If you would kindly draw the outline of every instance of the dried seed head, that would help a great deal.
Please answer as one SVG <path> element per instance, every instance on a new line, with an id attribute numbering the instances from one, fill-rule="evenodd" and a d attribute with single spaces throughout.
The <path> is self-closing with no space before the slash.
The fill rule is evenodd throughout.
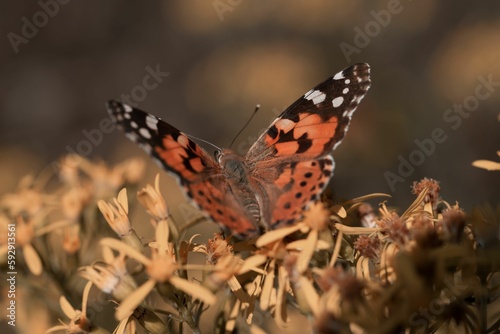
<path id="1" fill-rule="evenodd" d="M 382 230 L 382 233 L 386 234 L 392 241 L 401 245 L 407 244 L 410 239 L 410 232 L 407 227 L 405 222 L 397 213 L 393 212 L 386 216 L 382 220 L 377 222 L 377 223 Z"/>
<path id="2" fill-rule="evenodd" d="M 380 240 L 377 235 L 372 236 L 366 235 L 360 235 L 354 244 L 354 248 L 359 251 L 361 255 L 368 258 L 377 259 L 380 257 L 380 247 L 381 245 Z"/>
<path id="3" fill-rule="evenodd" d="M 438 247 L 442 244 L 442 240 L 440 239 L 438 234 L 431 219 L 426 215 L 418 215 L 413 222 L 411 230 L 413 238 L 421 248 L 433 248 Z"/>
<path id="4" fill-rule="evenodd" d="M 429 178 L 425 178 L 418 182 L 414 180 L 412 187 L 412 193 L 416 195 L 420 194 L 425 188 L 429 188 L 428 189 L 427 195 L 424 200 L 424 203 L 431 203 L 433 208 L 436 209 L 437 203 L 439 200 L 439 195 L 440 189 L 439 182 L 433 179 Z"/>
<path id="5" fill-rule="evenodd" d="M 443 212 L 443 216 L 442 220 L 438 223 L 440 227 L 443 234 L 443 238 L 451 242 L 458 243 L 461 241 L 463 235 L 466 222 L 465 218 L 465 213 L 461 209 L 457 207 L 453 207 Z"/>

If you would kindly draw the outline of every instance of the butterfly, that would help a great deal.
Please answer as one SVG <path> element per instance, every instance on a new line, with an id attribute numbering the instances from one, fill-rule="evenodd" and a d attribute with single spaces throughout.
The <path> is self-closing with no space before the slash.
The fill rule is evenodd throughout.
<path id="1" fill-rule="evenodd" d="M 304 209 L 319 197 L 333 175 L 334 163 L 332 152 L 340 143 L 347 130 L 354 111 L 371 86 L 369 64 L 359 63 L 345 69 L 316 86 L 283 111 L 262 134 L 243 157 L 228 149 L 219 150 L 214 158 L 182 132 L 157 117 L 116 100 L 109 101 L 107 105 L 108 112 L 127 137 L 140 146 L 161 166 L 176 177 L 189 199 L 231 234 L 240 237 L 258 236 L 266 231 L 291 224 L 300 218 Z"/>

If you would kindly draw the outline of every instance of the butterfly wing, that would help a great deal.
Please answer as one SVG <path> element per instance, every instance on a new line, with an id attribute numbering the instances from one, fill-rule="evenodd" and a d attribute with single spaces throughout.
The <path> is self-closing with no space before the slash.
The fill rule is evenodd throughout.
<path id="1" fill-rule="evenodd" d="M 347 130 L 354 111 L 370 87 L 370 68 L 368 64 L 360 63 L 349 67 L 329 78 L 312 89 L 286 109 L 257 140 L 247 153 L 246 159 L 251 167 L 253 180 L 258 184 L 256 188 L 260 197 L 266 199 L 261 202 L 261 210 L 264 218 L 272 228 L 295 221 L 301 214 L 302 210 L 322 193 L 333 173 L 334 164 L 331 152 L 339 145 Z"/>
<path id="2" fill-rule="evenodd" d="M 107 105 L 108 112 L 119 127 L 124 131 L 126 136 L 145 150 L 162 167 L 176 178 L 182 186 L 188 198 L 192 199 L 195 204 L 209 215 L 215 221 L 221 224 L 233 233 L 244 235 L 253 233 L 257 229 L 255 223 L 246 215 L 244 210 L 230 190 L 228 184 L 223 175 L 220 167 L 210 155 L 186 135 L 169 124 L 150 114 L 117 101 L 110 101 Z"/>

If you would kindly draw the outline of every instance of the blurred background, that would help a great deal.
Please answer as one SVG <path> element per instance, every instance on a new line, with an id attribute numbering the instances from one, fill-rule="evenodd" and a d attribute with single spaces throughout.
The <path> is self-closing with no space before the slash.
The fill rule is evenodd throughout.
<path id="1" fill-rule="evenodd" d="M 320 81 L 355 62 L 368 62 L 372 68 L 372 88 L 355 114 L 347 137 L 335 153 L 336 167 L 332 188 L 339 198 L 350 198 L 372 192 L 385 192 L 397 195 L 390 203 L 399 206 L 407 205 L 411 197 L 409 187 L 414 180 L 429 176 L 441 181 L 443 198 L 458 202 L 466 208 L 487 201 L 497 203 L 500 197 L 500 174 L 473 168 L 470 163 L 477 159 L 497 160 L 496 150 L 500 149 L 500 87 L 493 85 L 486 99 L 473 98 L 481 80 L 500 82 L 500 2 L 485 1 L 478 5 L 466 0 L 449 2 L 423 1 L 254 1 L 232 0 L 160 2 L 47 1 L 20 1 L 1 4 L 2 47 L 0 53 L 0 192 L 12 191 L 22 174 L 41 171 L 65 153 L 73 152 L 110 162 L 144 154 L 118 132 L 100 128 L 107 115 L 103 104 L 109 99 L 121 97 L 162 118 L 183 131 L 226 148 L 258 103 L 263 107 L 233 147 L 242 154 L 278 113 Z M 421 154 L 415 140 L 427 142 L 435 128 L 442 128 L 446 140 Z M 460 114 L 447 109 L 467 102 L 471 111 Z M 402 160 L 410 161 L 412 168 L 398 171 Z"/>
<path id="2" fill-rule="evenodd" d="M 470 1 L 393 0 L 367 1 L 352 0 L 250 1 L 239 0 L 127 1 L 83 1 L 44 0 L 0 3 L 0 29 L 3 36 L 0 56 L 0 195 L 13 191 L 22 175 L 50 170 L 59 158 L 68 153 L 76 153 L 111 164 L 133 156 L 148 157 L 119 131 L 110 130 L 104 103 L 111 98 L 120 98 L 162 118 L 187 133 L 225 148 L 248 119 L 257 103 L 262 108 L 237 140 L 234 149 L 243 155 L 263 129 L 267 127 L 277 114 L 318 83 L 353 63 L 368 62 L 372 69 L 372 88 L 356 112 L 345 140 L 335 153 L 336 167 L 331 190 L 339 200 L 376 192 L 393 194 L 390 205 L 405 208 L 413 199 L 409 189 L 413 181 L 428 177 L 441 181 L 442 197 L 469 210 L 475 205 L 487 202 L 496 205 L 500 198 L 500 172 L 490 172 L 472 167 L 471 163 L 478 159 L 499 160 L 496 152 L 500 147 L 500 2 L 492 0 L 477 4 Z M 159 169 L 148 159 L 148 182 Z M 177 187 L 170 187 L 167 195 L 179 198 Z"/>

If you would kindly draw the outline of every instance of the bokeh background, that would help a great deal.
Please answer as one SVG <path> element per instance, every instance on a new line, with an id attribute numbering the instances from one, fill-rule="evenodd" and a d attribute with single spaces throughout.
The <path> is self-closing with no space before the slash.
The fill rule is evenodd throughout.
<path id="1" fill-rule="evenodd" d="M 487 202 L 496 205 L 500 198 L 500 173 L 473 168 L 470 163 L 478 159 L 500 160 L 495 152 L 500 149 L 500 84 L 466 117 L 459 116 L 460 124 L 455 130 L 443 117 L 455 105 L 471 99 L 480 83 L 480 76 L 500 83 L 500 2 L 492 0 L 479 3 L 469 1 L 393 0 L 368 1 L 352 0 L 251 1 L 237 0 L 129 1 L 42 1 L 8 1 L 0 4 L 0 130 L 0 194 L 13 191 L 22 175 L 48 170 L 63 155 L 73 151 L 111 164 L 132 156 L 146 156 L 118 131 L 102 132 L 99 125 L 108 116 L 103 105 L 107 100 L 128 94 L 139 107 L 162 118 L 183 131 L 225 148 L 251 114 L 256 104 L 261 104 L 261 110 L 237 140 L 234 148 L 242 154 L 278 113 L 320 81 L 353 63 L 368 62 L 372 68 L 372 88 L 354 115 L 347 137 L 335 153 L 336 169 L 331 189 L 337 198 L 346 199 L 374 192 L 385 192 L 393 195 L 390 205 L 405 208 L 411 201 L 410 184 L 426 176 L 441 181 L 442 197 L 469 210 L 475 205 Z M 435 148 L 414 171 L 391 187 L 387 181 L 387 172 L 397 174 L 401 156 L 406 160 L 418 147 L 414 141 L 428 139 L 435 128 L 442 128 L 447 139 Z M 151 69 L 159 69 L 163 74 L 155 88 L 145 90 L 143 80 Z M 94 133 L 95 144 L 85 144 L 89 133 Z M 151 176 L 159 170 L 151 161 L 148 171 Z"/>

